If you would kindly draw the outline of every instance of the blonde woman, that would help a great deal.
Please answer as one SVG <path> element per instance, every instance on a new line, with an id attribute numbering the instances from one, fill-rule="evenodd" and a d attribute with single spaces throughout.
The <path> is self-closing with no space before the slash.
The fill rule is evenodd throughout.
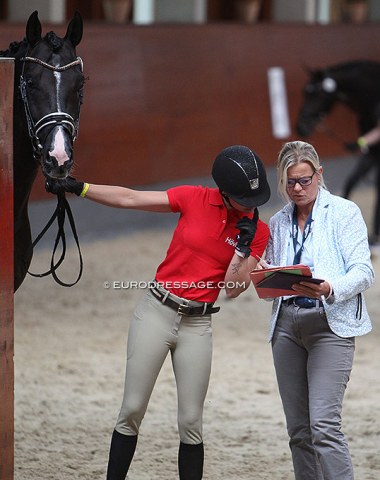
<path id="1" fill-rule="evenodd" d="M 276 265 L 303 263 L 309 265 L 315 277 L 326 280 L 320 284 L 304 282 L 293 285 L 294 296 L 274 298 L 270 332 L 275 370 L 286 419 L 296 480 L 353 480 L 354 476 L 349 448 L 341 427 L 341 416 L 343 397 L 350 375 L 354 357 L 355 337 L 368 333 L 372 328 L 362 293 L 374 282 L 374 272 L 371 264 L 366 225 L 359 209 L 353 202 L 331 194 L 325 187 L 322 167 L 317 153 L 311 144 L 299 141 L 285 143 L 279 155 L 277 167 L 279 192 L 289 203 L 271 218 L 269 224 L 271 234 L 267 249 L 267 261 Z"/>

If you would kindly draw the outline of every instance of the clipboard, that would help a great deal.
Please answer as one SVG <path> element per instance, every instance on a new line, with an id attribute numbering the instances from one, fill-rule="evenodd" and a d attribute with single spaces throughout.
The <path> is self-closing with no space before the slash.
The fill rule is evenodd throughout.
<path id="1" fill-rule="evenodd" d="M 324 280 L 312 277 L 312 273 L 308 265 L 298 264 L 294 265 L 281 267 L 276 267 L 259 270 L 254 270 L 249 274 L 254 285 L 259 298 L 272 298 L 289 295 L 295 295 L 296 293 L 291 287 L 294 283 L 298 283 L 301 281 L 306 281 L 318 284 L 322 283 Z"/>

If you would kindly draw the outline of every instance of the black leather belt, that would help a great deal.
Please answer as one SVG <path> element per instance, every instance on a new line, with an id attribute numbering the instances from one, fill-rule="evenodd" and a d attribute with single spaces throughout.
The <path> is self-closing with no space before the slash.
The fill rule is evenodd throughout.
<path id="1" fill-rule="evenodd" d="M 308 297 L 304 297 L 296 296 L 298 297 L 293 297 L 283 300 L 282 303 L 286 305 L 295 305 L 301 308 L 316 308 L 323 307 L 323 304 L 321 300 L 313 298 Z"/>
<path id="2" fill-rule="evenodd" d="M 188 300 L 182 299 L 178 299 L 178 301 L 171 296 L 171 294 L 164 293 L 153 287 L 150 288 L 151 293 L 162 303 L 176 311 L 179 315 L 194 316 L 203 316 L 212 314 L 218 312 L 220 309 L 220 307 L 214 307 L 212 303 L 205 303 L 200 306 L 192 306 L 185 303 Z"/>

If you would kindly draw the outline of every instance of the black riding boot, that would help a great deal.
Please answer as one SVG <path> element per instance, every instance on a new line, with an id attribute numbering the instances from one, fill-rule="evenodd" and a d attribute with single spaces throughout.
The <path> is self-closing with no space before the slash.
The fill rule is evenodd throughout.
<path id="1" fill-rule="evenodd" d="M 201 480 L 203 476 L 204 450 L 204 446 L 203 443 L 198 444 L 194 445 L 180 442 L 179 453 L 178 458 L 179 476 L 180 480 Z"/>
<path id="2" fill-rule="evenodd" d="M 137 442 L 137 436 L 129 436 L 121 434 L 115 430 L 114 431 L 112 437 L 110 449 L 106 480 L 125 480 L 128 470 L 134 454 Z"/>

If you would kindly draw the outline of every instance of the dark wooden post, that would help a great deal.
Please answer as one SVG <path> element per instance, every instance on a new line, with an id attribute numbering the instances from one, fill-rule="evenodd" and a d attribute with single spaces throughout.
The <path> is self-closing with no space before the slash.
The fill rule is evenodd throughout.
<path id="1" fill-rule="evenodd" d="M 14 305 L 13 282 L 14 275 L 13 254 L 13 108 L 14 60 L 9 58 L 0 59 L 0 446 L 1 450 L 0 457 L 0 480 L 13 480 L 14 476 L 14 331 Z"/>

